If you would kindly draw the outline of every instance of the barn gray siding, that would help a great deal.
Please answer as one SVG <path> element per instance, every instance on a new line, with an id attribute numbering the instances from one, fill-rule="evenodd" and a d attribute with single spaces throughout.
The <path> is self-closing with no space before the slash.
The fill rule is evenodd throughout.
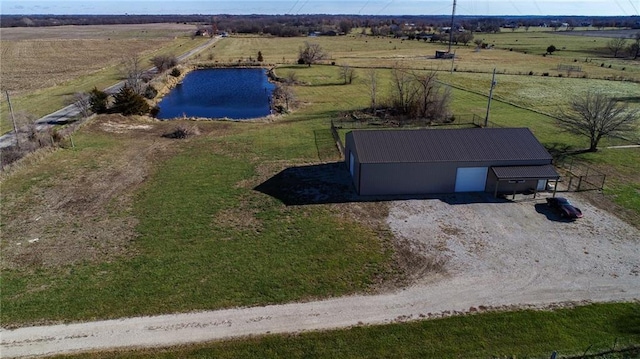
<path id="1" fill-rule="evenodd" d="M 528 130 L 518 129 L 492 131 L 484 129 L 470 131 L 450 132 L 447 136 L 462 134 L 464 139 L 487 136 L 508 145 L 501 151 L 495 146 L 484 146 L 484 150 L 480 151 L 480 156 L 463 140 L 460 147 L 447 143 L 441 143 L 435 147 L 433 142 L 425 146 L 418 135 L 423 135 L 437 140 L 434 134 L 447 134 L 447 130 L 387 131 L 368 131 L 358 133 L 358 144 L 352 132 L 347 133 L 345 139 L 345 161 L 348 169 L 350 165 L 350 153 L 354 154 L 353 182 L 357 193 L 361 195 L 409 195 L 435 193 L 451 193 L 455 191 L 457 168 L 464 167 L 522 166 L 546 165 L 551 163 L 551 157 Z M 513 190 L 514 185 L 520 190 L 535 188 L 538 180 L 517 184 L 500 183 L 500 191 Z M 493 192 L 497 180 L 495 175 L 490 169 L 484 191 Z M 517 135 L 523 138 L 522 143 L 511 137 L 506 135 Z M 442 150 L 448 145 L 453 152 Z M 409 140 L 409 144 L 403 141 L 405 134 Z M 514 145 L 516 149 L 509 151 Z M 434 147 L 438 150 L 428 150 Z M 479 158 L 485 156 L 489 158 Z"/>
<path id="2" fill-rule="evenodd" d="M 359 194 L 364 195 L 388 195 L 411 194 L 440 193 L 448 193 L 454 191 L 456 171 L 457 167 L 452 163 L 380 163 L 378 164 L 363 164 L 361 165 Z"/>

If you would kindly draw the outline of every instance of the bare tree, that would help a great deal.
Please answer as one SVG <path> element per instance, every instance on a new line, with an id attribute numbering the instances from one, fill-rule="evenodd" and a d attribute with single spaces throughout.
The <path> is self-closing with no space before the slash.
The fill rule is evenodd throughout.
<path id="1" fill-rule="evenodd" d="M 467 46 L 469 42 L 471 42 L 474 38 L 474 37 L 473 33 L 469 31 L 464 31 L 466 32 L 461 33 L 456 36 L 457 40 L 458 41 L 462 43 L 463 45 Z"/>
<path id="2" fill-rule="evenodd" d="M 72 99 L 73 103 L 79 111 L 82 117 L 85 118 L 90 116 L 92 112 L 91 109 L 91 100 L 89 94 L 85 93 L 79 93 L 79 92 L 74 94 Z"/>
<path id="3" fill-rule="evenodd" d="M 290 108 L 295 102 L 295 96 L 291 88 L 288 84 L 277 84 L 272 94 L 273 100 L 274 98 L 272 107 L 277 110 L 282 112 L 283 110 L 288 112 Z"/>
<path id="4" fill-rule="evenodd" d="M 579 135 L 588 137 L 590 141 L 589 152 L 596 152 L 600 140 L 605 137 L 610 137 L 617 136 L 635 131 L 638 119 L 640 118 L 640 110 L 630 108 L 627 103 L 621 102 L 605 94 L 598 92 L 589 92 L 585 95 L 576 97 L 571 101 L 567 110 L 561 109 L 557 120 L 558 125 L 562 128 L 572 133 Z"/>
<path id="5" fill-rule="evenodd" d="M 414 81 L 416 84 L 416 102 L 412 112 L 415 117 L 425 119 L 431 122 L 446 122 L 450 117 L 449 107 L 451 100 L 451 93 L 450 88 L 440 85 L 437 81 L 437 75 L 436 71 L 431 71 L 426 73 L 413 73 Z"/>
<path id="6" fill-rule="evenodd" d="M 320 45 L 316 43 L 305 42 L 304 47 L 300 48 L 299 53 L 299 62 L 306 64 L 310 66 L 315 63 L 328 57 L 328 55 L 324 51 Z"/>
<path id="7" fill-rule="evenodd" d="M 339 74 L 342 79 L 343 79 L 345 85 L 346 84 L 351 84 L 356 77 L 356 74 L 355 69 L 346 64 L 341 66 L 340 65 Z"/>
<path id="8" fill-rule="evenodd" d="M 127 57 L 123 60 L 123 64 L 125 76 L 125 84 L 132 90 L 137 94 L 142 94 L 144 89 L 144 74 L 145 72 L 142 67 L 142 61 L 138 55 L 131 55 L 133 56 Z"/>
<path id="9" fill-rule="evenodd" d="M 633 43 L 628 46 L 627 50 L 629 54 L 629 56 L 633 58 L 635 61 L 640 55 L 640 32 L 638 32 L 633 35 Z"/>
<path id="10" fill-rule="evenodd" d="M 614 57 L 618 57 L 618 53 L 623 49 L 624 49 L 626 42 L 626 38 L 622 37 L 618 37 L 612 39 L 608 41 L 606 46 L 613 55 Z"/>
<path id="11" fill-rule="evenodd" d="M 377 107 L 377 73 L 375 69 L 370 69 L 368 72 L 368 77 L 370 89 L 371 107 L 374 111 Z"/>
<path id="12" fill-rule="evenodd" d="M 393 67 L 391 72 L 392 74 L 392 106 L 399 109 L 403 114 L 408 114 L 410 109 L 410 105 L 412 101 L 412 97 L 415 93 L 412 88 L 412 81 L 413 79 L 409 72 L 401 68 L 397 62 Z"/>
<path id="13" fill-rule="evenodd" d="M 402 69 L 396 65 L 392 70 L 392 87 L 393 85 L 391 104 L 403 114 L 418 119 L 423 119 L 429 122 L 447 122 L 451 117 L 449 107 L 451 100 L 451 92 L 449 88 L 441 85 L 437 80 L 437 75 L 436 71 L 424 72 L 419 71 Z"/>
<path id="14" fill-rule="evenodd" d="M 155 66 L 159 73 L 167 70 L 171 68 L 176 66 L 178 64 L 178 60 L 175 56 L 171 55 L 159 55 L 154 57 L 150 60 L 153 65 Z"/>

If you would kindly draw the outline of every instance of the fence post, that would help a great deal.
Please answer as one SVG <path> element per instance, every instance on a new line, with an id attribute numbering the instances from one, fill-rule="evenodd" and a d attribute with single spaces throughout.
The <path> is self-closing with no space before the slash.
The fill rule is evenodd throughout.
<path id="1" fill-rule="evenodd" d="M 582 176 L 577 177 L 579 178 L 579 180 L 576 191 L 580 191 L 582 179 L 584 177 Z"/>

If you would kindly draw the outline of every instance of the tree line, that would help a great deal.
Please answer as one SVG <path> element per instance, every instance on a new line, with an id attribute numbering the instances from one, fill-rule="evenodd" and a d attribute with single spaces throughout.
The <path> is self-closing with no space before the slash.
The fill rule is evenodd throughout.
<path id="1" fill-rule="evenodd" d="M 371 28 L 398 25 L 411 24 L 420 30 L 450 26 L 450 15 L 406 15 L 402 16 L 380 15 L 239 15 L 204 14 L 184 15 L 40 15 L 0 14 L 0 27 L 32 27 L 74 25 L 102 25 L 125 24 L 166 23 L 180 23 L 202 25 L 211 25 L 215 23 L 218 29 L 230 32 L 245 33 L 269 33 L 275 36 L 296 36 L 293 34 L 306 34 L 312 31 L 320 31 L 330 29 L 345 32 L 357 27 Z M 458 15 L 455 26 L 475 31 L 479 29 L 485 32 L 496 32 L 503 28 L 546 26 L 553 27 L 565 24 L 571 27 L 588 25 L 598 28 L 610 27 L 625 28 L 640 28 L 640 22 L 635 16 L 601 17 L 571 16 L 516 16 L 512 17 L 496 16 L 470 16 Z"/>

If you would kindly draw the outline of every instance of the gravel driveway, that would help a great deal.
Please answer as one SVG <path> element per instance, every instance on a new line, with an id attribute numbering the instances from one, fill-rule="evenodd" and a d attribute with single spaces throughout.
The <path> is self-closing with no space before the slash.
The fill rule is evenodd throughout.
<path id="1" fill-rule="evenodd" d="M 476 278 L 488 281 L 487 291 L 492 291 L 500 288 L 500 281 L 508 281 L 510 286 L 517 283 L 522 287 L 554 287 L 561 286 L 584 289 L 597 285 L 625 288 L 633 285 L 640 286 L 640 231 L 607 212 L 596 208 L 574 196 L 566 196 L 584 212 L 584 218 L 574 221 L 564 220 L 546 206 L 544 197 L 516 202 L 496 200 L 486 195 L 450 195 L 434 200 L 401 201 L 393 203 L 387 223 L 398 238 L 403 238 L 432 263 L 437 263 L 448 276 L 460 278 Z"/>
<path id="2" fill-rule="evenodd" d="M 635 300 L 640 299 L 640 231 L 608 213 L 581 201 L 578 197 L 568 196 L 585 214 L 585 218 L 574 222 L 562 221 L 544 205 L 543 199 L 516 202 L 495 200 L 485 195 L 450 195 L 435 199 L 389 201 L 390 211 L 388 225 L 399 241 L 403 241 L 424 258 L 425 267 L 412 286 L 389 293 L 365 296 L 357 295 L 312 302 L 157 316 L 72 324 L 2 330 L 2 357 L 13 357 L 129 347 L 163 346 L 270 333 L 285 333 L 395 322 L 497 308 L 547 307 L 577 302 Z"/>

